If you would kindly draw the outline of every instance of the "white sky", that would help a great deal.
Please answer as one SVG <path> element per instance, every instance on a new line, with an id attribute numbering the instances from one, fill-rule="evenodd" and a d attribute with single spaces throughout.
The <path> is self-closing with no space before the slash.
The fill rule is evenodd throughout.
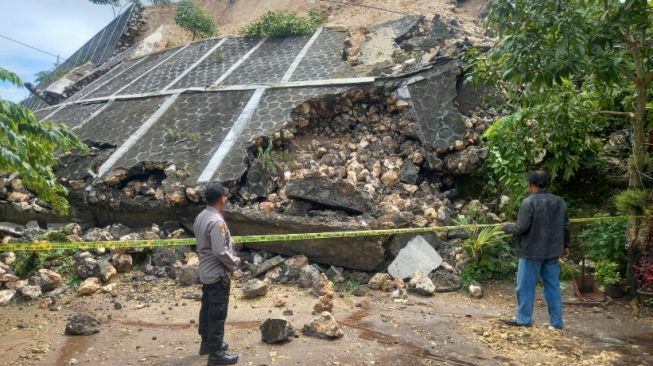
<path id="1" fill-rule="evenodd" d="M 110 6 L 95 5 L 87 0 L 0 0 L 0 34 L 34 46 L 55 55 L 59 55 L 65 60 L 113 19 L 113 13 Z M 4 39 L 0 37 L 0 66 L 16 73 L 25 81 L 33 82 L 35 72 L 52 69 L 56 58 Z M 29 93 L 25 88 L 17 88 L 7 83 L 0 82 L 0 97 L 6 99 L 17 102 L 26 97 Z"/>

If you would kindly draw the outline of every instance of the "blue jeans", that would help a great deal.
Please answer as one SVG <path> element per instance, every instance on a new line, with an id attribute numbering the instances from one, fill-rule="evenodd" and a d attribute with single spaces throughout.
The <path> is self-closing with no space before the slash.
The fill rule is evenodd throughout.
<path id="1" fill-rule="evenodd" d="M 516 293 L 517 296 L 518 310 L 517 322 L 521 324 L 532 324 L 533 311 L 536 292 L 536 283 L 541 276 L 544 288 L 544 294 L 550 318 L 550 325 L 561 330 L 564 325 L 563 319 L 562 304 L 559 276 L 560 274 L 560 265 L 558 259 L 539 260 L 523 258 L 519 258 Z"/>

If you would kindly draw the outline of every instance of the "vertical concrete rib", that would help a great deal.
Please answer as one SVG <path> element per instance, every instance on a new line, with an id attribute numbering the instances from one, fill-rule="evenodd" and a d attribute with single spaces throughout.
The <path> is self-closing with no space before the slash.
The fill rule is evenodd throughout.
<path id="1" fill-rule="evenodd" d="M 98 171 L 98 176 L 102 177 L 103 175 L 107 173 L 124 154 L 141 139 L 158 120 L 173 104 L 181 93 L 177 93 L 170 96 L 157 110 L 154 114 L 153 114 L 113 153 L 100 167 Z"/>
<path id="2" fill-rule="evenodd" d="M 227 69 L 223 75 L 210 86 L 215 87 L 222 83 L 231 73 L 235 70 L 257 50 L 268 38 L 263 38 L 253 47 L 235 63 L 228 69 Z"/>
<path id="3" fill-rule="evenodd" d="M 124 90 L 149 73 L 176 55 L 187 47 L 188 47 L 188 44 L 187 44 L 177 50 L 160 62 L 158 63 L 148 70 L 132 80 L 132 81 L 128 83 L 111 95 L 113 96 L 117 95 L 123 90 Z"/>
<path id="4" fill-rule="evenodd" d="M 215 45 L 205 54 L 201 57 L 195 62 L 186 69 L 178 76 L 160 91 L 166 91 L 180 80 L 203 61 L 219 47 L 226 42 L 227 38 L 223 38 Z"/>
<path id="5" fill-rule="evenodd" d="M 266 89 L 265 87 L 260 87 L 255 90 L 248 102 L 228 133 L 224 140 L 213 155 L 205 168 L 202 172 L 198 179 L 198 182 L 209 182 L 211 179 L 219 168 L 225 156 L 233 147 L 236 141 L 251 119 L 260 102 L 261 99 Z"/>
<path id="6" fill-rule="evenodd" d="M 321 33 L 324 27 L 321 27 L 315 31 L 313 35 L 305 45 L 298 55 L 296 57 L 293 62 L 289 67 L 282 79 L 281 82 L 285 82 L 289 81 L 295 71 L 305 56 Z"/>

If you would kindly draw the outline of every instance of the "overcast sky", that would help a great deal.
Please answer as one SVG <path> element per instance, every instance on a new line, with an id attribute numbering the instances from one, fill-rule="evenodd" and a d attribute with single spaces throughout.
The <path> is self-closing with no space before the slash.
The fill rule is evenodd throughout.
<path id="1" fill-rule="evenodd" d="M 95 5 L 86 0 L 0 0 L 0 35 L 12 38 L 36 47 L 65 59 L 72 54 L 113 19 L 113 13 L 110 6 Z M 16 73 L 25 81 L 33 82 L 35 72 L 52 69 L 56 58 L 4 39 L 0 37 L 0 66 Z M 20 101 L 30 93 L 24 88 L 15 88 L 9 84 L 0 82 L 0 97 L 14 101 Z"/>

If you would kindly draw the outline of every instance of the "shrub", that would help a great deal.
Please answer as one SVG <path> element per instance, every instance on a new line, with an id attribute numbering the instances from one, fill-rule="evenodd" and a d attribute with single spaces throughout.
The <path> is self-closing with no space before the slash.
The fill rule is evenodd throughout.
<path id="1" fill-rule="evenodd" d="M 459 225 L 466 225 L 465 232 L 468 238 L 463 241 L 463 248 L 470 259 L 470 263 L 465 267 L 461 273 L 461 279 L 464 285 L 468 285 L 472 280 L 481 281 L 493 279 L 503 279 L 511 276 L 514 272 L 517 266 L 516 258 L 512 255 L 510 243 L 504 240 L 505 236 L 500 227 L 496 226 L 481 228 L 474 228 L 466 217 L 461 215 L 456 222 Z"/>
<path id="2" fill-rule="evenodd" d="M 625 234 L 627 223 L 624 221 L 604 221 L 589 223 L 584 226 L 579 234 L 579 238 L 581 246 L 587 258 L 595 262 L 604 261 L 608 261 L 616 263 L 620 269 L 624 269 L 627 262 L 626 238 Z"/>
<path id="3" fill-rule="evenodd" d="M 573 280 L 577 276 L 581 274 L 581 270 L 579 266 L 570 261 L 566 260 L 560 260 L 560 280 L 566 281 Z"/>
<path id="4" fill-rule="evenodd" d="M 311 34 L 323 23 L 324 19 L 319 9 L 315 9 L 310 12 L 308 17 L 302 17 L 291 11 L 269 11 L 260 18 L 254 22 L 240 30 L 241 35 L 251 37 L 266 37 L 279 38 L 297 35 Z"/>
<path id="5" fill-rule="evenodd" d="M 213 36 L 218 34 L 216 26 L 212 18 L 207 12 L 193 4 L 190 0 L 183 0 L 178 3 L 175 18 L 175 23 L 184 29 L 192 33 L 192 38 L 194 41 L 197 37 L 204 38 Z"/>
<path id="6" fill-rule="evenodd" d="M 601 284 L 606 285 L 617 285 L 620 281 L 619 268 L 619 264 L 607 260 L 603 260 L 596 263 L 595 268 L 595 276 Z"/>

